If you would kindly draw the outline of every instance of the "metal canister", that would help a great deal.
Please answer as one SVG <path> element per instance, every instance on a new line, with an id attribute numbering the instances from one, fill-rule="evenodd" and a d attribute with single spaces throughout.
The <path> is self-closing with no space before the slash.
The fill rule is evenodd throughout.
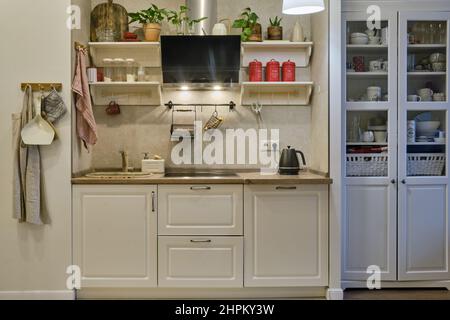
<path id="1" fill-rule="evenodd" d="M 249 81 L 252 82 L 262 82 L 263 80 L 263 70 L 262 63 L 259 61 L 255 59 L 255 60 L 249 63 Z"/>
<path id="2" fill-rule="evenodd" d="M 282 64 L 282 81 L 287 82 L 295 82 L 296 78 L 296 63 L 289 60 Z"/>
<path id="3" fill-rule="evenodd" d="M 266 81 L 271 82 L 279 82 L 280 80 L 280 63 L 274 59 L 273 59 L 267 63 L 266 68 Z"/>

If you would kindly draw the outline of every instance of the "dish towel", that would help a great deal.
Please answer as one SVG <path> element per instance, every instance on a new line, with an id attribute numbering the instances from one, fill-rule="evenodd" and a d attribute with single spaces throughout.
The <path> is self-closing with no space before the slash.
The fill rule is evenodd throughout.
<path id="1" fill-rule="evenodd" d="M 89 151 L 89 146 L 95 145 L 98 139 L 96 122 L 93 113 L 91 98 L 88 81 L 86 70 L 86 63 L 87 53 L 85 49 L 78 49 L 77 52 L 75 72 L 72 87 L 72 91 L 75 93 L 76 117 L 77 134 L 84 144 L 85 148 Z"/>
<path id="2" fill-rule="evenodd" d="M 31 87 L 27 87 L 25 91 L 22 110 L 21 114 L 13 114 L 12 119 L 13 123 L 14 173 L 13 179 L 14 197 L 14 206 L 13 217 L 22 222 L 27 222 L 33 224 L 42 225 L 43 221 L 41 215 L 41 166 L 40 151 L 38 146 L 24 145 L 21 138 L 21 130 L 27 123 L 33 119 L 33 95 Z"/>

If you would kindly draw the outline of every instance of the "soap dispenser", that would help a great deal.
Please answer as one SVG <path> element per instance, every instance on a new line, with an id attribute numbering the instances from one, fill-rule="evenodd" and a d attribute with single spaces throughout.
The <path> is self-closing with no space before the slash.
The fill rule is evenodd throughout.
<path id="1" fill-rule="evenodd" d="M 163 174 L 165 173 L 165 160 L 160 157 L 161 156 L 155 155 L 152 160 L 149 157 L 150 152 L 144 152 L 143 155 L 144 155 L 144 159 L 142 161 L 142 172 L 146 173 Z"/>

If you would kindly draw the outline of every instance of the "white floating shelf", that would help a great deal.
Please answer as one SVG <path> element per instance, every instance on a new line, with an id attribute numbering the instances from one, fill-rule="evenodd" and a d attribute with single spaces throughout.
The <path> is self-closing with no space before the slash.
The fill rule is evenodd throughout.
<path id="1" fill-rule="evenodd" d="M 412 72 L 407 72 L 408 76 L 444 76 L 448 73 L 444 72 L 439 72 L 423 71 L 425 72 L 419 71 L 416 71 Z"/>
<path id="2" fill-rule="evenodd" d="M 314 84 L 313 82 L 243 82 L 241 86 L 241 104 L 247 106 L 259 101 L 262 105 L 309 105 Z"/>
<path id="3" fill-rule="evenodd" d="M 312 54 L 313 42 L 300 42 L 278 41 L 264 41 L 262 42 L 243 42 L 242 45 L 243 66 L 248 67 L 249 63 L 255 59 L 259 60 L 264 64 L 273 59 L 282 62 L 289 60 L 295 62 L 297 67 L 305 67 L 309 66 L 310 59 Z"/>
<path id="4" fill-rule="evenodd" d="M 135 60 L 140 65 L 146 67 L 161 67 L 160 42 L 89 42 L 89 49 L 93 62 L 96 67 L 104 67 L 103 59 L 108 58 L 114 59 L 115 58 L 130 58 Z"/>
<path id="5" fill-rule="evenodd" d="M 161 91 L 161 84 L 158 82 L 99 82 L 90 84 L 91 93 L 95 106 L 104 106 L 109 104 L 112 100 L 116 101 L 119 105 L 127 106 L 159 106 L 162 104 Z"/>
<path id="6" fill-rule="evenodd" d="M 388 72 L 347 72 L 347 77 L 350 78 L 379 78 L 388 76 Z"/>

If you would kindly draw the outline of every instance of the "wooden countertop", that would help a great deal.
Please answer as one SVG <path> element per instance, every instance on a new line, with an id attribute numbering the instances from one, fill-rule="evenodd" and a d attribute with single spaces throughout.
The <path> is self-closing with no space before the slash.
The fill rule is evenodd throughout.
<path id="1" fill-rule="evenodd" d="M 191 177 L 187 178 L 181 177 L 166 177 L 162 174 L 156 174 L 140 177 L 125 178 L 121 177 L 101 178 L 95 177 L 95 178 L 83 176 L 72 178 L 72 184 L 79 185 L 104 184 L 117 184 L 140 185 L 150 184 L 154 185 L 161 184 L 273 184 L 288 184 L 292 185 L 311 184 L 332 184 L 332 179 L 320 174 L 306 171 L 294 176 L 270 175 L 263 175 L 259 172 L 237 172 L 235 177 L 222 177 L 218 178 L 200 177 Z"/>

